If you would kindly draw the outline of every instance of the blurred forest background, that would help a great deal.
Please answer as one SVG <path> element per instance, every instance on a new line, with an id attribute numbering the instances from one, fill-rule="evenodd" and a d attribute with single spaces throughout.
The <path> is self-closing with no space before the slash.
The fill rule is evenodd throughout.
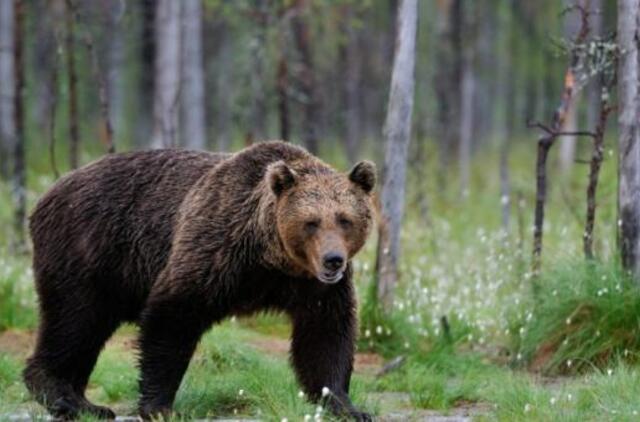
<path id="1" fill-rule="evenodd" d="M 640 377 L 635 366 L 640 348 L 640 297 L 636 283 L 619 264 L 638 273 L 640 260 L 625 259 L 625 224 L 618 216 L 618 147 L 619 116 L 616 71 L 619 65 L 620 7 L 638 14 L 637 0 L 418 0 L 412 13 L 404 0 L 185 0 L 0 0 L 0 387 L 10 392 L 0 410 L 14 411 L 26 402 L 17 375 L 27 349 L 3 348 L 2 331 L 29 343 L 36 319 L 25 218 L 38 197 L 61 175 L 114 151 L 167 147 L 230 151 L 267 139 L 281 139 L 300 144 L 342 170 L 363 157 L 380 164 L 382 216 L 388 219 L 376 250 L 376 235 L 356 262 L 361 310 L 361 353 L 398 363 L 376 378 L 365 372 L 356 376 L 356 400 L 381 414 L 394 407 L 382 396 L 388 392 L 405 392 L 411 409 L 432 409 L 506 420 L 567 418 L 606 420 L 637 415 Z M 180 395 L 177 407 L 200 417 L 213 410 L 275 416 L 314 413 L 294 400 L 272 398 L 270 381 L 288 370 L 251 353 L 237 357 L 237 366 L 208 362 L 196 367 L 187 383 L 197 391 Z M 102 368 L 122 366 L 120 342 L 100 364 L 92 384 L 98 400 L 126 404 L 135 394 L 135 378 L 111 379 Z M 272 316 L 225 326 L 217 342 L 205 340 L 205 354 L 218 347 L 236 350 L 233 334 L 287 338 L 286 323 Z M 411 84 L 391 75 L 401 49 L 402 6 L 417 19 Z M 397 81 L 407 134 L 394 151 L 393 80 Z M 236 392 L 248 384 L 267 393 L 241 399 Z M 206 384 L 209 364 L 222 373 Z M 239 367 L 257 374 L 250 379 L 234 373 Z M 384 262 L 389 245 L 393 262 Z M 123 365 L 134 372 L 133 359 Z"/>

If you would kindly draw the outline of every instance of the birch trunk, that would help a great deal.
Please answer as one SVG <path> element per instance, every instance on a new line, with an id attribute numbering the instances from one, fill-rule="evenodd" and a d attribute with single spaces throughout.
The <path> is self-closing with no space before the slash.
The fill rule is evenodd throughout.
<path id="1" fill-rule="evenodd" d="M 303 110 L 302 135 L 304 144 L 310 152 L 317 154 L 319 149 L 318 136 L 319 107 L 317 94 L 315 69 L 311 49 L 310 30 L 306 17 L 303 16 L 308 6 L 306 0 L 296 0 L 295 6 L 296 11 L 291 20 L 292 32 L 299 58 L 301 67 L 298 75 L 299 88 L 303 104 Z"/>
<path id="2" fill-rule="evenodd" d="M 574 136 L 564 136 L 559 139 L 560 143 L 559 160 L 560 168 L 561 172 L 566 173 L 570 171 L 574 163 L 576 154 L 577 138 Z M 565 14 L 564 21 L 564 37 L 569 40 L 574 40 L 580 29 L 580 13 L 573 11 Z M 566 119 L 562 128 L 563 132 L 573 132 L 577 131 L 578 125 L 577 105 L 579 92 L 575 92 L 573 100 L 568 109 Z M 570 7 L 578 2 L 571 0 L 564 0 L 565 7 Z M 580 1 L 582 6 L 583 0 Z"/>
<path id="3" fill-rule="evenodd" d="M 460 136 L 459 155 L 460 177 L 460 190 L 462 197 L 467 197 L 469 188 L 470 164 L 473 131 L 475 80 L 473 70 L 473 60 L 471 51 L 467 51 L 464 55 L 462 67 L 461 96 Z"/>
<path id="4" fill-rule="evenodd" d="M 181 32 L 180 27 L 182 7 L 182 2 L 171 0 L 158 0 L 155 21 L 156 50 L 155 63 L 154 108 L 154 121 L 153 146 L 157 148 L 178 146 L 178 139 L 179 107 L 181 55 Z"/>
<path id="5" fill-rule="evenodd" d="M 351 10 L 347 10 L 346 28 L 345 29 L 347 38 L 343 47 L 344 79 L 344 105 L 345 137 L 347 156 L 350 163 L 355 163 L 360 147 L 360 96 L 361 74 L 361 61 L 359 39 L 359 31 L 350 24 L 353 14 Z"/>
<path id="6" fill-rule="evenodd" d="M 79 135 L 78 100 L 78 94 L 77 89 L 78 79 L 76 65 L 76 58 L 75 47 L 76 43 L 75 36 L 75 6 L 71 0 L 66 0 L 65 5 L 66 36 L 65 39 L 67 66 L 68 92 L 69 146 L 69 164 L 72 169 L 76 169 L 79 165 L 79 144 L 80 140 Z"/>
<path id="7" fill-rule="evenodd" d="M 26 182 L 24 126 L 24 104 L 23 100 L 25 79 L 24 56 L 24 39 L 25 3 L 21 0 L 14 0 L 15 21 L 14 28 L 14 46 L 13 50 L 14 58 L 14 68 L 15 88 L 13 100 L 14 104 L 14 124 L 15 132 L 13 157 L 14 155 L 13 182 L 14 221 L 15 239 L 13 245 L 13 250 L 19 253 L 26 251 L 25 231 L 26 213 Z"/>
<path id="8" fill-rule="evenodd" d="M 0 174 L 4 177 L 8 177 L 10 172 L 9 159 L 15 143 L 14 97 L 16 90 L 14 83 L 15 79 L 14 75 L 15 71 L 14 62 L 14 17 L 15 13 L 13 1 L 10 0 L 0 1 L 0 82 L 0 125 Z"/>
<path id="9" fill-rule="evenodd" d="M 267 0 L 254 0 L 253 4 L 258 18 L 257 24 L 253 31 L 253 38 L 250 46 L 251 50 L 252 73 L 249 76 L 249 83 L 251 87 L 251 99 L 249 115 L 249 131 L 247 135 L 247 140 L 255 141 L 268 139 L 266 132 L 267 104 L 267 100 L 264 83 L 267 53 L 267 29 L 269 22 L 269 5 Z"/>
<path id="10" fill-rule="evenodd" d="M 183 0 L 183 38 L 182 85 L 181 100 L 183 116 L 183 138 L 185 146 L 192 149 L 205 149 L 206 145 L 205 118 L 204 102 L 205 100 L 202 40 L 202 0 Z"/>
<path id="11" fill-rule="evenodd" d="M 397 36 L 391 80 L 391 85 L 386 119 L 384 129 L 386 148 L 384 168 L 384 178 L 381 196 L 382 218 L 377 255 L 377 290 L 378 298 L 384 309 L 389 311 L 393 303 L 393 295 L 398 276 L 398 261 L 400 250 L 400 234 L 403 211 L 408 147 L 409 147 L 414 93 L 414 75 L 416 32 L 418 9 L 417 0 L 401 0 L 398 7 L 397 24 Z"/>
<path id="12" fill-rule="evenodd" d="M 621 259 L 624 268 L 640 280 L 640 129 L 638 91 L 639 84 L 638 61 L 638 49 L 637 40 L 639 35 L 638 24 L 640 4 L 640 0 L 618 0 L 618 44 L 622 53 L 619 60 L 618 77 L 619 175 L 618 203 L 619 207 L 619 235 Z"/>
<path id="13" fill-rule="evenodd" d="M 600 107 L 603 87 L 599 76 L 592 79 L 588 90 L 587 129 L 594 132 L 599 122 Z M 603 33 L 603 21 L 602 0 L 589 0 L 591 32 L 594 37 L 601 37 Z"/>

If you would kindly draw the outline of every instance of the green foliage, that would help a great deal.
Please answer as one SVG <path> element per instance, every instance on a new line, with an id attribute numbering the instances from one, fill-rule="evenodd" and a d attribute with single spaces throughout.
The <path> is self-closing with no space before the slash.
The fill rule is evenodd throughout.
<path id="1" fill-rule="evenodd" d="M 513 330 L 516 335 L 516 346 L 523 363 L 528 363 L 546 372 L 553 373 L 574 373 L 594 368 L 607 368 L 618 358 L 628 361 L 636 361 L 640 351 L 640 292 L 636 282 L 621 272 L 617 266 L 596 263 L 572 262 L 547 271 L 539 282 L 539 287 L 524 320 Z"/>

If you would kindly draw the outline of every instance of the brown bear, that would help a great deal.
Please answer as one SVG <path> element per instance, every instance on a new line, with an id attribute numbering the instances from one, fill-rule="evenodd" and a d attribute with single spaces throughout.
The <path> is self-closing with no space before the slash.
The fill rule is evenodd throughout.
<path id="1" fill-rule="evenodd" d="M 370 231 L 373 218 L 372 190 L 376 180 L 374 164 L 363 160 L 347 174 L 339 173 L 300 147 L 278 141 L 260 143 L 232 155 L 180 150 L 159 150 L 109 155 L 62 178 L 38 203 L 29 221 L 34 251 L 33 263 L 40 308 L 40 323 L 35 351 L 24 372 L 25 382 L 32 395 L 56 417 L 73 418 L 83 411 L 102 418 L 114 418 L 112 410 L 89 403 L 84 394 L 88 379 L 104 343 L 121 323 L 128 321 L 140 325 L 139 353 L 140 387 L 139 412 L 145 418 L 170 414 L 177 390 L 201 335 L 213 324 L 231 315 L 246 315 L 265 310 L 284 311 L 292 321 L 291 361 L 298 379 L 311 400 L 319 401 L 325 386 L 330 390 L 326 404 L 335 414 L 368 421 L 369 416 L 355 409 L 348 396 L 356 332 L 355 300 L 350 259 L 361 249 Z"/>

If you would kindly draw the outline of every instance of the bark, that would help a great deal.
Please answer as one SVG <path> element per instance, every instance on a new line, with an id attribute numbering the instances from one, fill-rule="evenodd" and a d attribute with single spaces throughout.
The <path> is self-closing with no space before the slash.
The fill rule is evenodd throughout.
<path id="1" fill-rule="evenodd" d="M 289 104 L 288 95 L 289 80 L 287 58 L 282 50 L 278 61 L 277 80 L 276 84 L 278 99 L 278 105 L 280 129 L 280 139 L 288 142 L 290 134 Z"/>
<path id="2" fill-rule="evenodd" d="M 316 78 L 311 48 L 310 32 L 308 23 L 304 15 L 308 3 L 304 0 L 296 0 L 295 7 L 295 12 L 291 20 L 292 33 L 300 61 L 300 69 L 297 79 L 303 104 L 302 140 L 309 151 L 314 154 L 318 154 L 318 132 L 319 110 L 319 103 L 317 95 Z"/>
<path id="3" fill-rule="evenodd" d="M 351 20 L 353 18 L 351 9 L 345 12 L 346 18 L 345 26 L 346 40 L 341 49 L 342 59 L 344 70 L 344 99 L 343 103 L 345 108 L 344 115 L 345 138 L 347 157 L 350 163 L 355 163 L 360 147 L 360 120 L 361 116 L 360 103 L 361 67 L 362 63 L 359 46 L 359 31 L 354 28 Z"/>
<path id="4" fill-rule="evenodd" d="M 45 1 L 32 1 L 29 6 L 29 13 L 33 14 L 33 20 L 38 23 L 37 28 L 34 30 L 35 34 L 34 46 L 31 50 L 32 53 L 29 65 L 33 67 L 34 77 L 35 105 L 30 108 L 31 119 L 36 122 L 38 129 L 43 132 L 47 130 L 49 124 L 48 119 L 48 110 L 52 95 L 50 88 L 49 81 L 57 49 L 56 40 L 53 28 L 55 17 L 54 7 Z"/>
<path id="5" fill-rule="evenodd" d="M 138 147 L 149 147 L 152 140 L 154 116 L 154 94 L 155 80 L 156 44 L 155 25 L 157 6 L 157 0 L 141 0 L 140 5 L 141 21 L 142 21 L 140 37 L 140 50 L 139 55 L 141 62 L 138 102 L 139 100 L 139 115 L 136 121 L 136 132 L 135 141 Z"/>
<path id="6" fill-rule="evenodd" d="M 594 259 L 593 246 L 593 237 L 596 209 L 596 197 L 599 175 L 600 170 L 604 155 L 604 136 L 609 114 L 612 110 L 606 99 L 601 99 L 599 119 L 595 129 L 595 135 L 593 138 L 593 145 L 592 156 L 590 164 L 589 181 L 587 189 L 587 210 L 585 226 L 585 230 L 583 236 L 583 250 L 587 259 Z"/>
<path id="7" fill-rule="evenodd" d="M 69 142 L 69 164 L 72 169 L 78 168 L 79 162 L 79 131 L 78 108 L 78 97 L 77 86 L 78 80 L 76 67 L 75 38 L 75 6 L 72 0 L 65 0 L 65 7 L 66 38 L 65 39 L 67 64 L 68 96 Z"/>
<path id="8" fill-rule="evenodd" d="M 575 160 L 577 141 L 576 137 L 572 136 L 563 136 L 560 140 L 559 162 L 561 172 L 566 173 L 570 171 Z M 571 40 L 575 39 L 580 29 L 580 14 L 576 12 L 567 12 L 564 17 L 564 35 L 566 39 Z M 578 125 L 577 92 L 575 92 L 573 100 L 569 106 L 562 131 L 567 132 L 576 132 Z M 570 7 L 577 3 L 575 0 L 564 0 L 565 7 Z M 580 3 L 584 2 L 581 0 Z"/>
<path id="9" fill-rule="evenodd" d="M 0 176 L 7 178 L 10 174 L 10 157 L 13 153 L 16 135 L 15 118 L 15 114 L 14 110 L 15 104 L 14 99 L 16 90 L 15 81 L 14 49 L 15 45 L 14 40 L 15 11 L 14 6 L 14 2 L 10 0 L 0 1 L 0 81 L 4 81 L 0 84 Z"/>
<path id="10" fill-rule="evenodd" d="M 551 125 L 545 129 L 543 134 L 538 141 L 536 168 L 536 197 L 534 217 L 534 229 L 533 250 L 532 271 L 535 276 L 539 274 L 541 265 L 542 243 L 547 182 L 546 164 L 550 149 L 561 134 L 567 117 L 574 94 L 575 84 L 575 76 L 572 69 L 573 65 L 566 70 L 562 96 L 560 105 L 553 115 Z"/>
<path id="11" fill-rule="evenodd" d="M 509 167 L 510 140 L 512 136 L 514 119 L 517 114 L 515 110 L 515 89 L 513 77 L 511 57 L 515 55 L 516 49 L 512 32 L 512 14 L 508 10 L 498 19 L 498 26 L 501 30 L 502 37 L 497 39 L 500 44 L 498 50 L 497 79 L 497 91 L 496 95 L 499 102 L 499 109 L 497 115 L 498 136 L 500 145 L 500 162 L 499 166 L 501 217 L 501 225 L 504 232 L 509 232 L 511 220 L 511 185 Z"/>
<path id="12" fill-rule="evenodd" d="M 638 47 L 637 40 L 640 35 L 638 25 L 640 4 L 639 0 L 619 0 L 617 29 L 618 43 L 621 53 L 618 70 L 618 84 L 619 182 L 618 189 L 619 236 L 621 259 L 624 268 L 640 281 L 640 130 L 638 117 L 640 113 L 638 59 Z"/>
<path id="13" fill-rule="evenodd" d="M 418 10 L 417 0 L 401 0 L 398 7 L 397 34 L 387 114 L 384 127 L 385 151 L 384 178 L 381 197 L 381 217 L 380 232 L 377 255 L 377 297 L 385 310 L 390 311 L 393 301 L 394 288 L 398 277 L 398 261 L 400 250 L 400 234 L 403 211 L 408 147 L 410 139 L 411 121 L 413 109 L 416 31 Z"/>
<path id="14" fill-rule="evenodd" d="M 587 129 L 595 131 L 598 125 L 599 120 L 602 92 L 603 85 L 601 82 L 601 78 L 595 77 L 591 82 L 588 88 L 587 99 L 588 103 L 587 112 Z M 589 0 L 590 14 L 590 23 L 592 35 L 596 38 L 601 38 L 603 34 L 603 19 L 602 0 Z"/>
<path id="15" fill-rule="evenodd" d="M 126 3 L 122 2 L 111 2 L 107 5 L 109 12 L 109 24 L 108 29 L 110 33 L 108 42 L 106 87 L 110 109 L 110 115 L 115 138 L 120 134 L 123 128 L 124 119 L 123 110 L 123 68 L 125 57 L 125 52 L 123 32 L 124 29 L 121 24 L 123 16 L 126 11 Z"/>
<path id="16" fill-rule="evenodd" d="M 155 27 L 156 45 L 162 46 L 156 50 L 155 65 L 154 110 L 154 123 L 153 146 L 157 148 L 178 146 L 179 102 L 180 86 L 181 52 L 181 30 L 180 26 L 183 2 L 171 0 L 157 0 Z"/>
<path id="17" fill-rule="evenodd" d="M 470 172 L 471 149 L 473 140 L 474 106 L 475 80 L 473 65 L 473 60 L 471 51 L 467 51 L 463 60 L 462 70 L 461 93 L 461 111 L 459 157 L 460 175 L 460 191 L 463 198 L 468 195 Z"/>
<path id="18" fill-rule="evenodd" d="M 23 252 L 26 248 L 25 233 L 26 211 L 26 182 L 24 124 L 24 108 L 23 99 L 25 79 L 24 58 L 24 34 L 25 5 L 22 0 L 14 0 L 15 19 L 14 32 L 14 75 L 15 79 L 14 106 L 14 121 L 15 131 L 14 154 L 13 185 L 14 215 L 14 224 L 15 234 L 14 251 Z"/>
<path id="19" fill-rule="evenodd" d="M 102 71 L 97 54 L 94 47 L 94 43 L 92 37 L 87 33 L 85 37 L 85 41 L 92 64 L 92 71 L 98 90 L 100 112 L 103 124 L 103 130 L 101 135 L 102 141 L 105 145 L 108 153 L 115 153 L 115 145 L 113 137 L 113 129 L 111 121 L 109 98 L 107 91 L 107 84 Z"/>
<path id="20" fill-rule="evenodd" d="M 205 104 L 204 74 L 202 42 L 202 0 L 183 0 L 183 36 L 182 85 L 181 100 L 183 116 L 183 138 L 185 146 L 192 149 L 205 149 L 206 145 Z"/>
<path id="21" fill-rule="evenodd" d="M 539 137 L 536 165 L 536 196 L 534 216 L 534 233 L 533 242 L 532 273 L 536 278 L 539 274 L 541 266 L 542 246 L 547 180 L 546 165 L 549 152 L 558 137 L 569 135 L 573 138 L 585 134 L 577 132 L 570 133 L 562 130 L 566 127 L 567 117 L 574 101 L 575 91 L 575 78 L 574 69 L 581 67 L 580 56 L 574 52 L 571 56 L 569 65 L 565 73 L 563 88 L 560 104 L 553 114 L 549 127 L 539 124 L 534 126 L 543 129 L 543 134 Z M 587 17 L 583 14 L 582 24 L 575 41 L 578 45 L 586 40 L 589 30 Z"/>
<path id="22" fill-rule="evenodd" d="M 232 36 L 230 36 L 230 28 L 224 23 L 222 23 L 219 30 L 220 46 L 217 56 L 217 73 L 216 80 L 217 84 L 216 113 L 216 133 L 219 151 L 228 151 L 231 144 L 231 108 L 233 104 L 231 87 L 232 81 L 233 64 L 232 62 L 233 48 Z"/>
<path id="23" fill-rule="evenodd" d="M 261 140 L 268 139 L 267 135 L 266 124 L 267 110 L 265 86 L 264 87 L 267 49 L 267 27 L 269 20 L 269 13 L 267 0 L 254 0 L 254 6 L 257 20 L 253 34 L 253 39 L 250 47 L 251 49 L 252 71 L 249 82 L 251 89 L 251 101 L 249 115 L 249 131 L 246 136 L 247 140 L 251 140 L 251 144 L 256 139 Z"/>

